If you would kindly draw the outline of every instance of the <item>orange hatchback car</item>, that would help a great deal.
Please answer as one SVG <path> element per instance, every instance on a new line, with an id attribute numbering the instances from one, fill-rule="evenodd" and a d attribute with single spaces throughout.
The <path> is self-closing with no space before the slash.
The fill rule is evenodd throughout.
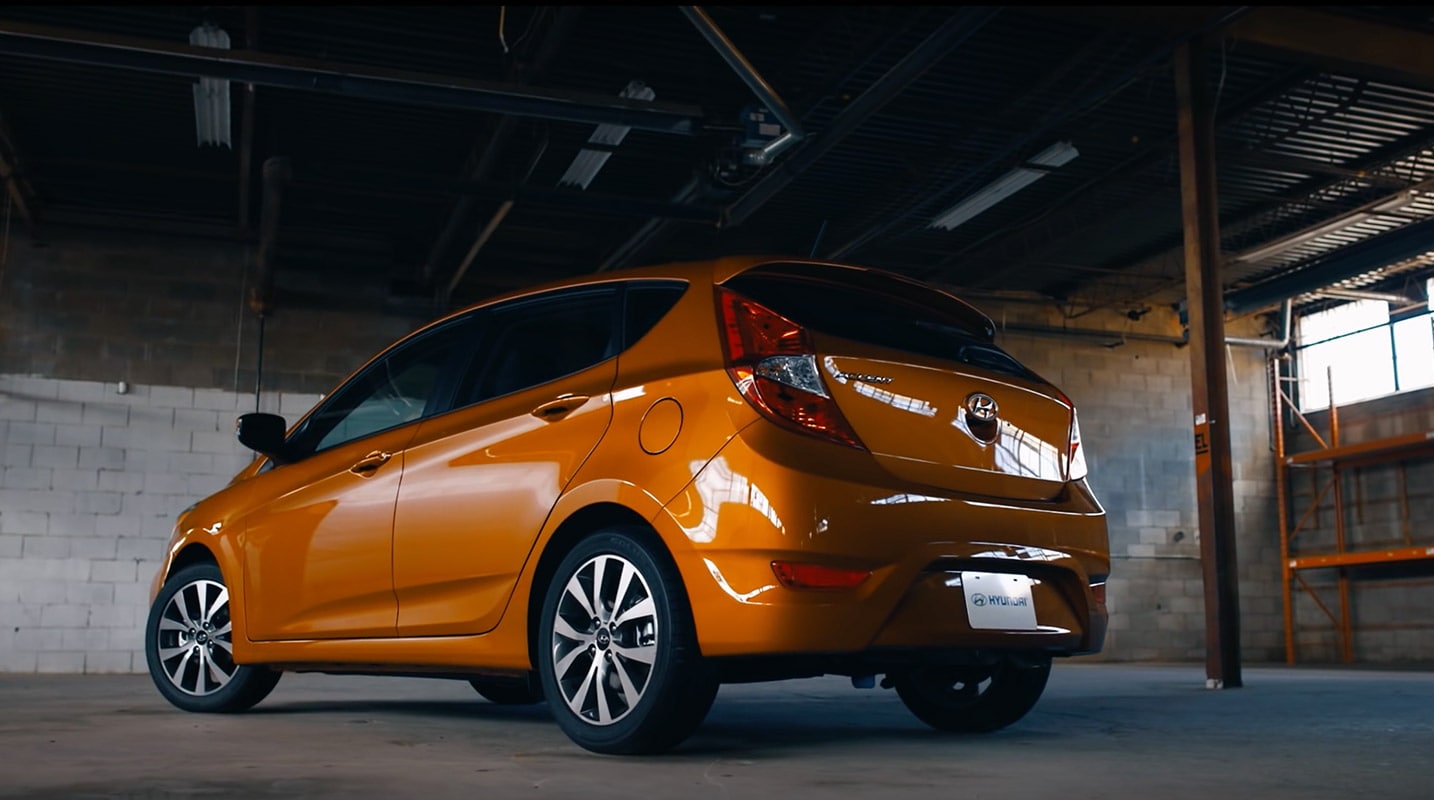
<path id="1" fill-rule="evenodd" d="M 840 673 L 869 688 L 879 677 L 921 721 L 946 731 L 988 731 L 1019 720 L 1043 693 L 1053 657 L 1099 651 L 1106 629 L 1105 584 L 1110 565 L 1104 512 L 1089 489 L 1074 406 L 1062 393 L 994 345 L 991 319 L 949 294 L 884 271 L 800 260 L 746 257 L 592 275 L 482 303 L 417 330 L 372 359 L 291 427 L 274 414 L 246 414 L 238 420 L 238 439 L 261 455 L 226 488 L 182 513 L 155 583 L 145 642 L 151 676 L 164 698 L 186 711 L 238 711 L 261 701 L 285 671 L 362 672 L 462 678 L 493 703 L 547 703 L 562 729 L 583 748 L 606 753 L 656 752 L 678 744 L 701 724 L 720 684 Z"/>

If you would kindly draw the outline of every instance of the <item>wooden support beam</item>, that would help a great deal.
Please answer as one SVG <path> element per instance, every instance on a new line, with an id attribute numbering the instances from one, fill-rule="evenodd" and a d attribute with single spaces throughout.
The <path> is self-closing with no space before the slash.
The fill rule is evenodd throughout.
<path id="1" fill-rule="evenodd" d="M 1189 321 L 1195 456 L 1200 543 L 1205 595 L 1207 687 L 1231 688 L 1242 686 L 1239 632 L 1239 605 L 1234 528 L 1233 476 L 1222 289 L 1213 114 L 1204 52 L 1187 43 L 1176 50 L 1175 63 L 1187 298 Z"/>

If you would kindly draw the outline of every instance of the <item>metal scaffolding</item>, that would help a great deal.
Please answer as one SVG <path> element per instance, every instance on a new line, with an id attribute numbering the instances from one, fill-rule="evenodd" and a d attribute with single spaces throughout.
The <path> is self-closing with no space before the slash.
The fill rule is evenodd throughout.
<path id="1" fill-rule="evenodd" d="M 1434 559 L 1434 545 L 1414 543 L 1405 462 L 1434 456 L 1434 430 L 1354 443 L 1342 443 L 1331 377 L 1328 437 L 1322 436 L 1296 406 L 1286 388 L 1296 379 L 1284 376 L 1277 360 L 1272 373 L 1272 406 L 1281 553 L 1286 662 L 1294 665 L 1297 659 L 1295 616 L 1296 588 L 1306 593 L 1337 631 L 1341 659 L 1352 663 L 1354 626 L 1351 611 L 1351 567 Z M 1346 513 L 1351 507 L 1361 516 L 1366 499 L 1356 480 L 1353 503 L 1346 496 L 1346 478 L 1369 466 L 1397 464 L 1397 495 L 1382 502 L 1399 502 L 1402 542 L 1392 547 L 1363 548 L 1349 545 Z M 1338 612 L 1333 611 L 1301 573 L 1318 569 L 1337 569 Z M 1320 507 L 1331 495 L 1333 507 L 1333 541 L 1296 541 L 1301 533 L 1320 528 Z M 1300 424 L 1318 446 L 1313 450 L 1286 454 L 1286 417 Z M 1297 474 L 1307 474 L 1312 488 L 1309 505 L 1296 516 L 1296 498 L 1291 486 Z"/>

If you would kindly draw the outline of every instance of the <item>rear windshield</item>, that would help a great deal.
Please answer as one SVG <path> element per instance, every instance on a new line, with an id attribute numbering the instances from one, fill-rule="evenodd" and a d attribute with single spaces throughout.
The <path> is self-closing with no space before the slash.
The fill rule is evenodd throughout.
<path id="1" fill-rule="evenodd" d="M 731 278 L 725 286 L 808 328 L 830 335 L 963 363 L 987 370 L 1039 381 L 1037 376 L 991 342 L 994 332 L 988 319 L 970 307 L 939 292 L 877 272 L 808 265 L 766 265 Z"/>

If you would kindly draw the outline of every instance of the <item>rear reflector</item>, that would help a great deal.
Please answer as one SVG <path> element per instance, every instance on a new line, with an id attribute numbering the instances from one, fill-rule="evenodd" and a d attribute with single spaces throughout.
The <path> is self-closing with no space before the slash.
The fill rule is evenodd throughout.
<path id="1" fill-rule="evenodd" d="M 802 589 L 847 589 L 856 587 L 866 580 L 871 574 L 869 570 L 855 570 L 839 569 L 817 564 L 796 562 L 772 561 L 772 568 L 780 583 L 789 588 Z"/>
<path id="2" fill-rule="evenodd" d="M 1104 606 L 1106 603 L 1106 582 L 1092 583 L 1090 586 L 1094 602 L 1098 605 Z"/>

